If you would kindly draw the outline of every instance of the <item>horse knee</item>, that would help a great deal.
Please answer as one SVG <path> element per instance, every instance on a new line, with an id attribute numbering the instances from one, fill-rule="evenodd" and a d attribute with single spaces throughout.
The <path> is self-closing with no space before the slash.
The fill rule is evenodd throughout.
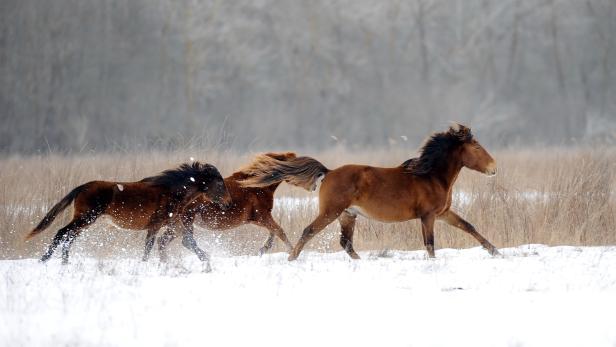
<path id="1" fill-rule="evenodd" d="M 166 247 L 166 243 L 167 243 L 164 237 L 165 236 L 161 237 L 157 240 L 157 242 L 159 250 L 162 249 L 164 249 Z"/>
<path id="2" fill-rule="evenodd" d="M 314 236 L 316 233 L 313 227 L 311 226 L 309 226 L 305 228 L 302 233 L 301 239 L 307 240 Z"/>
<path id="3" fill-rule="evenodd" d="M 186 237 L 183 237 L 182 240 L 182 245 L 186 247 L 190 248 L 191 244 L 192 244 L 190 239 Z"/>
<path id="4" fill-rule="evenodd" d="M 186 247 L 190 249 L 194 248 L 196 246 L 196 242 L 192 236 L 185 235 L 182 239 L 182 244 Z"/>

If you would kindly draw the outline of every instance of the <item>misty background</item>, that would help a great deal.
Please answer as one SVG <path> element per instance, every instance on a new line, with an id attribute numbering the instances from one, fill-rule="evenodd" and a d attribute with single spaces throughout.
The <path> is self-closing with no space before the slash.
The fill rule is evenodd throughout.
<path id="1" fill-rule="evenodd" d="M 42 152 L 181 147 L 196 142 L 241 149 L 320 149 L 340 143 L 351 148 L 388 147 L 407 140 L 413 148 L 431 131 L 443 129 L 450 119 L 471 124 L 483 143 L 498 147 L 616 142 L 616 0 L 458 0 L 290 1 L 265 0 L 245 1 L 147 0 L 4 0 L 0 2 L 0 153 L 38 153 Z"/>

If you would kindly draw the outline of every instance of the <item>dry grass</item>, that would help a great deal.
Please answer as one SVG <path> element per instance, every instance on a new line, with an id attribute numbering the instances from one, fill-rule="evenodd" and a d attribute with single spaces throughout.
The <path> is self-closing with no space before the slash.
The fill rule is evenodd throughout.
<path id="1" fill-rule="evenodd" d="M 463 192 L 469 203 L 455 202 L 454 209 L 476 226 L 477 230 L 498 247 L 504 247 L 530 243 L 540 243 L 552 245 L 603 245 L 616 243 L 616 198 L 613 191 L 616 175 L 616 148 L 598 149 L 552 149 L 493 152 L 499 164 L 499 174 L 493 179 L 465 169 L 457 182 L 455 192 Z M 25 244 L 22 237 L 44 216 L 46 210 L 76 185 L 95 179 L 133 181 L 187 161 L 191 157 L 214 164 L 226 175 L 248 162 L 255 153 L 241 155 L 228 152 L 186 150 L 173 152 L 124 153 L 67 156 L 55 155 L 21 157 L 17 156 L 0 160 L 0 258 L 38 257 L 57 229 L 68 220 L 70 208 L 44 234 Z M 100 220 L 75 243 L 73 253 L 83 255 L 140 257 L 145 233 L 121 230 Z M 356 226 L 355 243 L 358 250 L 423 249 L 418 221 L 389 224 L 370 221 L 360 217 Z M 235 230 L 218 233 L 203 231 L 197 232 L 204 247 L 217 253 L 240 254 L 254 254 L 266 237 L 266 232 L 253 226 L 245 226 Z M 348 163 L 361 163 L 383 166 L 397 165 L 413 154 L 401 149 L 356 152 L 342 149 L 316 153 L 300 153 L 313 156 L 331 168 Z M 316 214 L 316 205 L 304 204 L 292 210 L 278 205 L 273 213 L 293 242 Z M 478 246 L 474 239 L 441 223 L 436 223 L 436 248 L 454 247 L 458 248 Z M 334 223 L 310 243 L 308 248 L 326 251 L 338 251 L 339 226 Z M 276 196 L 305 197 L 316 196 L 298 188 L 282 185 Z M 176 252 L 187 252 L 176 242 L 172 248 Z M 282 251 L 278 240 L 273 251 Z"/>

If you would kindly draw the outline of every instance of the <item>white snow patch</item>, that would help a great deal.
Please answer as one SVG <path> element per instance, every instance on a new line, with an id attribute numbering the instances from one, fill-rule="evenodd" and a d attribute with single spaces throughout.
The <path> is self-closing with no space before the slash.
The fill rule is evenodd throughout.
<path id="1" fill-rule="evenodd" d="M 43 265 L 34 260 L 3 260 L 0 265 L 0 345 L 48 346 L 53 345 L 92 346 L 138 345 L 159 346 L 241 346 L 252 345 L 285 346 L 346 345 L 367 346 L 447 345 L 458 346 L 613 346 L 616 342 L 613 315 L 616 309 L 616 247 L 552 247 L 529 245 L 501 250 L 504 258 L 493 258 L 480 248 L 460 250 L 445 249 L 436 251 L 437 259 L 426 259 L 424 251 L 359 252 L 363 260 L 353 261 L 343 252 L 330 254 L 304 252 L 296 262 L 287 262 L 285 253 L 262 256 L 216 257 L 212 259 L 213 272 L 205 274 L 195 255 L 173 260 L 169 266 L 161 266 L 154 258 L 147 264 L 135 259 L 101 260 L 73 257 L 69 266 L 61 266 L 58 257 Z"/>

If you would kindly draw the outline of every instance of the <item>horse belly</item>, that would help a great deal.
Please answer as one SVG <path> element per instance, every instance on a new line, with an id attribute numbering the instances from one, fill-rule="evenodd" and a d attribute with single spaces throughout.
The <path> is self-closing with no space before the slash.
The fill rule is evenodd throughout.
<path id="1" fill-rule="evenodd" d="M 145 230 L 147 226 L 138 227 L 140 226 L 135 226 L 135 223 L 128 223 L 125 221 L 121 219 L 115 218 L 109 215 L 104 215 L 103 217 L 99 219 L 108 225 L 118 229 L 140 230 Z"/>
<path id="2" fill-rule="evenodd" d="M 120 215 L 110 215 L 110 219 L 112 223 L 121 228 L 127 229 L 138 230 L 143 230 L 147 228 L 150 221 L 150 218 L 138 213 L 128 213 Z"/>
<path id="3" fill-rule="evenodd" d="M 377 220 L 383 222 L 401 222 L 416 218 L 415 214 L 409 209 L 404 209 L 399 206 L 377 205 L 367 205 L 364 204 L 360 205 L 352 205 L 347 209 L 350 213 L 363 216 L 367 218 Z"/>
<path id="4" fill-rule="evenodd" d="M 139 199 L 131 200 L 123 200 L 114 201 L 105 212 L 110 216 L 113 223 L 122 228 L 138 230 L 146 229 L 150 223 L 152 215 L 157 209 L 156 204 L 148 201 L 139 201 Z"/>
<path id="5" fill-rule="evenodd" d="M 213 209 L 208 209 L 201 214 L 201 221 L 197 223 L 201 227 L 212 230 L 221 230 L 233 228 L 243 224 L 244 219 L 239 215 L 237 211 L 233 210 L 223 211 L 217 208 L 211 208 Z"/>

